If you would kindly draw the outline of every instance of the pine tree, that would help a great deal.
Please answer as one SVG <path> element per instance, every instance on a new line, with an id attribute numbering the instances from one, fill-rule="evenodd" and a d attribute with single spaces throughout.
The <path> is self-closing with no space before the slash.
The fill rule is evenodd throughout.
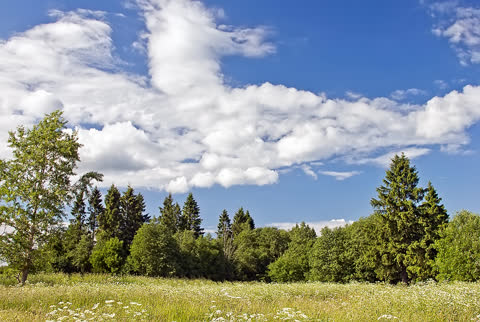
<path id="1" fill-rule="evenodd" d="M 120 200 L 121 196 L 119 190 L 112 184 L 105 197 L 105 211 L 101 213 L 98 218 L 99 230 L 103 231 L 102 232 L 102 237 L 108 239 L 116 237 L 120 237 L 120 226 L 122 219 L 120 208 Z"/>
<path id="2" fill-rule="evenodd" d="M 201 219 L 199 214 L 200 210 L 197 203 L 193 197 L 193 193 L 190 193 L 185 201 L 180 220 L 179 231 L 185 230 L 189 230 L 194 231 L 195 237 L 198 237 L 203 234 L 203 228 L 200 227 L 202 219 Z"/>
<path id="3" fill-rule="evenodd" d="M 97 229 L 99 225 L 98 220 L 103 214 L 105 210 L 102 203 L 102 196 L 100 191 L 96 186 L 92 191 L 88 199 L 89 206 L 88 207 L 88 213 L 89 215 L 87 219 L 87 223 L 89 231 L 91 235 L 91 239 L 94 240 Z"/>
<path id="4" fill-rule="evenodd" d="M 180 223 L 181 212 L 180 207 L 177 203 L 173 204 L 173 199 L 170 193 L 165 199 L 163 203 L 163 208 L 159 207 L 161 215 L 159 219 L 161 224 L 162 224 L 173 233 L 176 233 L 179 227 Z"/>
<path id="5" fill-rule="evenodd" d="M 423 198 L 424 192 L 423 188 L 417 187 L 419 179 L 415 167 L 410 166 L 410 160 L 403 154 L 400 156 L 396 155 L 393 159 L 389 169 L 387 170 L 383 185 L 377 188 L 378 199 L 372 198 L 371 204 L 379 215 L 381 219 L 381 226 L 379 230 L 380 247 L 379 252 L 381 259 L 381 265 L 377 269 L 377 275 L 381 278 L 393 282 L 401 281 L 407 284 L 410 280 L 407 268 L 409 265 L 409 260 L 407 256 L 411 244 L 420 241 L 423 237 L 424 233 L 421 225 L 419 221 L 420 214 L 419 205 Z"/>

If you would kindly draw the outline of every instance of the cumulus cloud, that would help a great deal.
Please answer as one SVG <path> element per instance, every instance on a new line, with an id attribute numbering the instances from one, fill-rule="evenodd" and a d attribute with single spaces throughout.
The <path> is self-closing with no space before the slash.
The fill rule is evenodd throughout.
<path id="1" fill-rule="evenodd" d="M 436 36 L 447 38 L 450 43 L 457 53 L 460 63 L 464 65 L 480 63 L 480 7 L 463 7 L 458 5 L 458 2 L 450 1 L 440 3 L 434 3 L 429 7 L 433 12 L 439 14 L 440 21 L 432 30 Z"/>
<path id="2" fill-rule="evenodd" d="M 218 9 L 211 10 L 199 1 L 137 0 L 137 7 L 146 24 L 139 39 L 148 56 L 149 75 L 135 75 L 122 70 L 123 63 L 115 56 L 115 46 L 111 37 L 112 29 L 104 13 L 85 10 L 70 12 L 54 12 L 54 22 L 39 25 L 0 42 L 0 143 L 0 157 L 8 157 L 10 152 L 6 147 L 7 131 L 19 124 L 31 125 L 45 113 L 61 107 L 71 125 L 77 128 L 82 147 L 80 154 L 82 160 L 79 171 L 96 170 L 105 174 L 103 185 L 117 184 L 164 189 L 174 192 L 184 192 L 193 187 L 208 187 L 217 184 L 227 187 L 246 184 L 263 185 L 278 182 L 280 171 L 298 166 L 314 179 L 318 174 L 311 168 L 333 158 L 344 158 L 358 164 L 382 162 L 376 151 L 414 151 L 413 156 L 428 153 L 433 147 L 462 146 L 468 144 L 467 129 L 480 119 L 480 87 L 468 85 L 461 92 L 453 91 L 442 97 L 434 97 L 424 104 L 407 109 L 397 101 L 382 97 L 372 99 L 349 94 L 349 99 L 329 98 L 324 94 L 268 83 L 234 87 L 225 83 L 220 62 L 225 55 L 237 55 L 257 59 L 274 54 L 276 49 L 270 40 L 271 29 L 263 26 L 239 27 L 219 24 Z"/>
<path id="3" fill-rule="evenodd" d="M 331 228 L 331 229 L 339 227 L 343 227 L 347 225 L 347 224 L 351 224 L 354 222 L 350 220 L 348 221 L 344 219 L 333 219 L 326 221 L 306 222 L 306 224 L 315 229 L 317 235 L 320 235 L 322 229 L 325 227 Z M 300 223 L 292 222 L 280 222 L 276 223 L 272 223 L 265 226 L 280 228 L 278 229 L 291 230 L 294 226 Z"/>

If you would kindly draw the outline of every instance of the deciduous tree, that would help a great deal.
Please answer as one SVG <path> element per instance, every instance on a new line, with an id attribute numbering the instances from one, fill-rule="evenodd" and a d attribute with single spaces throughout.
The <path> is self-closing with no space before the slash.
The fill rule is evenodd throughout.
<path id="1" fill-rule="evenodd" d="M 66 129 L 67 122 L 63 117 L 61 111 L 56 111 L 46 116 L 29 130 L 22 126 L 18 127 L 16 132 L 9 132 L 8 144 L 14 154 L 10 160 L 0 162 L 0 224 L 7 226 L 10 230 L 2 235 L 0 241 L 0 255 L 11 267 L 19 270 L 19 281 L 24 285 L 36 255 L 37 246 L 43 243 L 48 238 L 50 230 L 62 221 L 64 205 L 72 199 L 72 186 L 70 180 L 79 159 L 78 150 L 81 145 L 78 141 L 76 132 Z"/>

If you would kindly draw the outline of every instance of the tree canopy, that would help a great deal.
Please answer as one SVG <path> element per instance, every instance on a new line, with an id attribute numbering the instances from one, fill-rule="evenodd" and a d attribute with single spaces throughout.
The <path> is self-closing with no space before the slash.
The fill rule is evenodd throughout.
<path id="1" fill-rule="evenodd" d="M 9 265 L 20 271 L 19 281 L 24 285 L 36 255 L 38 246 L 44 243 L 53 227 L 59 224 L 64 216 L 63 209 L 66 203 L 72 199 L 72 186 L 70 181 L 79 158 L 78 150 L 81 146 L 77 137 L 77 133 L 66 129 L 67 122 L 63 117 L 61 111 L 56 111 L 46 116 L 29 130 L 22 126 L 18 127 L 16 132 L 9 132 L 8 146 L 13 150 L 13 159 L 0 161 L 0 223 L 12 228 L 11 231 L 1 236 L 0 243 L 0 253 Z"/>

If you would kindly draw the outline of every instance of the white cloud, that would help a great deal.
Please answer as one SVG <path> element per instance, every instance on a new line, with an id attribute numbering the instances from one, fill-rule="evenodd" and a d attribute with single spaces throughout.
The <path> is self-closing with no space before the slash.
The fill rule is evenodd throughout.
<path id="1" fill-rule="evenodd" d="M 406 149 L 392 151 L 374 158 L 362 158 L 355 160 L 350 160 L 351 163 L 358 164 L 375 164 L 379 165 L 383 167 L 388 167 L 391 163 L 391 161 L 395 155 L 399 155 L 404 154 L 411 160 L 424 155 L 428 154 L 431 150 L 427 148 L 404 148 Z"/>
<path id="2" fill-rule="evenodd" d="M 411 89 L 401 90 L 395 90 L 395 91 L 391 93 L 390 97 L 395 100 L 403 100 L 410 97 L 415 96 L 423 96 L 427 94 L 427 92 L 423 90 L 415 88 L 409 88 Z"/>
<path id="3" fill-rule="evenodd" d="M 113 182 L 121 186 L 151 187 L 179 192 L 195 187 L 208 187 L 217 184 L 227 187 L 246 184 L 271 184 L 279 181 L 279 172 L 300 166 L 306 174 L 315 178 L 316 174 L 312 167 L 332 158 L 343 158 L 360 163 L 382 163 L 376 155 L 378 150 L 395 152 L 405 150 L 426 153 L 435 147 L 468 144 L 467 128 L 480 120 L 480 87 L 467 85 L 462 92 L 453 91 L 443 97 L 435 97 L 424 104 L 406 110 L 403 105 L 387 98 L 352 97 L 348 100 L 269 83 L 235 87 L 226 84 L 221 69 L 221 59 L 226 55 L 239 55 L 258 58 L 275 52 L 275 46 L 268 41 L 269 27 L 239 28 L 217 24 L 218 15 L 199 2 L 187 1 L 139 0 L 140 13 L 145 18 L 146 30 L 141 32 L 149 62 L 149 77 L 122 72 L 123 63 L 116 58 L 111 29 L 103 14 L 87 11 L 55 12 L 56 21 L 38 26 L 0 42 L 0 157 L 10 157 L 6 146 L 7 131 L 19 124 L 31 125 L 45 112 L 62 106 L 66 117 L 78 130 L 80 142 L 84 144 L 80 154 L 82 160 L 79 171 L 96 170 L 105 174 L 104 185 L 108 186 Z"/>
<path id="4" fill-rule="evenodd" d="M 360 174 L 362 172 L 356 171 L 343 172 L 333 171 L 320 171 L 320 173 L 324 175 L 329 176 L 335 177 L 336 180 L 341 181 L 342 181 L 356 175 Z"/>
<path id="5" fill-rule="evenodd" d="M 444 3 L 434 4 L 429 7 L 433 12 L 441 14 L 443 16 L 437 26 L 434 27 L 432 31 L 436 36 L 447 38 L 452 46 L 456 51 L 461 64 L 464 65 L 480 63 L 480 8 L 472 7 L 460 7 L 457 2 L 448 1 Z"/>
<path id="6" fill-rule="evenodd" d="M 310 165 L 304 164 L 299 167 L 302 169 L 304 173 L 310 176 L 315 180 L 319 179 L 318 178 L 317 174 L 313 170 Z"/>
<path id="7" fill-rule="evenodd" d="M 351 224 L 354 222 L 352 221 L 347 221 L 344 219 L 331 219 L 333 220 L 326 221 L 306 222 L 306 224 L 315 229 L 317 235 L 320 235 L 322 228 L 327 227 L 331 228 L 332 229 L 334 228 L 346 226 L 347 224 Z M 297 222 L 277 222 L 279 223 L 274 223 L 268 224 L 265 226 L 271 227 L 275 227 L 281 229 L 287 230 L 291 230 L 296 224 L 300 224 Z"/>

